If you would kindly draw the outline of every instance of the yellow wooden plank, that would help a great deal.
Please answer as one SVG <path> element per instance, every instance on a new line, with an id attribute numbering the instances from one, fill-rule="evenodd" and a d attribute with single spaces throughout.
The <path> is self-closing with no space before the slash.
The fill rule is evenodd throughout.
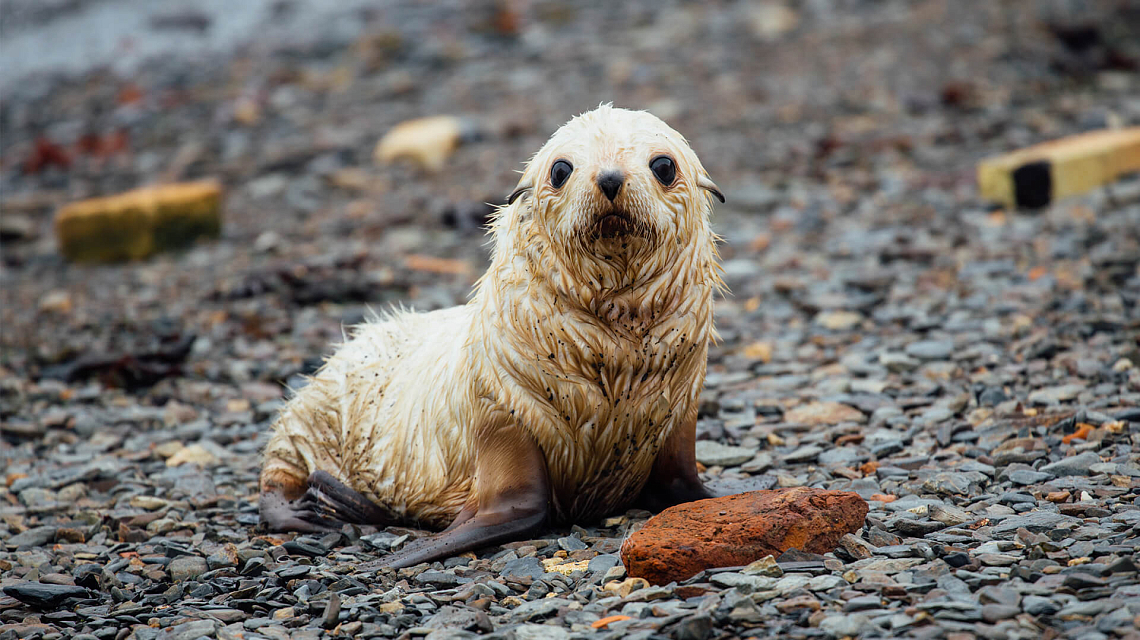
<path id="1" fill-rule="evenodd" d="M 1010 208 L 1039 206 L 1066 197 L 1082 193 L 1115 180 L 1124 174 L 1140 170 L 1140 126 L 1130 128 L 1100 130 L 1050 141 L 984 160 L 978 164 L 977 175 L 979 190 L 983 198 L 1000 203 Z"/>
<path id="2" fill-rule="evenodd" d="M 140 259 L 157 252 L 186 246 L 199 238 L 220 236 L 222 187 L 213 180 L 141 188 L 112 196 L 89 199 L 67 204 L 56 213 L 55 230 L 60 251 L 67 259 L 78 262 L 110 262 Z"/>

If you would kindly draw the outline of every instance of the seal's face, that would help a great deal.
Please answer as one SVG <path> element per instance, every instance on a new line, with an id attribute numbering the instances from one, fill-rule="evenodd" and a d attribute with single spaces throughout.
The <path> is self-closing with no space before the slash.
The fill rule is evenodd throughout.
<path id="1" fill-rule="evenodd" d="M 682 136 L 652 114 L 604 106 L 575 118 L 559 129 L 531 161 L 514 197 L 526 197 L 522 204 L 555 245 L 576 248 L 585 257 L 611 261 L 638 252 L 653 251 L 669 241 L 684 242 L 697 233 L 707 232 L 709 205 L 705 189 L 722 198 Z"/>

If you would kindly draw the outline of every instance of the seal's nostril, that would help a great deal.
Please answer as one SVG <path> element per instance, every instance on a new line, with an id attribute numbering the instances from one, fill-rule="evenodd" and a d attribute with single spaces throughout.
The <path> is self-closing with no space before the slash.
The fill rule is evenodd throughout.
<path id="1" fill-rule="evenodd" d="M 615 170 L 610 170 L 599 174 L 596 181 L 599 188 L 611 202 L 615 199 L 621 188 L 624 182 L 624 176 L 622 172 Z"/>

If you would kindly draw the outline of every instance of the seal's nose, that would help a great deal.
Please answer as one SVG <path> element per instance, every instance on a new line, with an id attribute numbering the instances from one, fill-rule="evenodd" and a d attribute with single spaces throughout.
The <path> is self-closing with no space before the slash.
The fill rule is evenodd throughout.
<path id="1" fill-rule="evenodd" d="M 624 182 L 624 175 L 621 171 L 615 170 L 609 170 L 599 174 L 596 181 L 599 188 L 611 202 L 615 199 L 621 188 Z"/>

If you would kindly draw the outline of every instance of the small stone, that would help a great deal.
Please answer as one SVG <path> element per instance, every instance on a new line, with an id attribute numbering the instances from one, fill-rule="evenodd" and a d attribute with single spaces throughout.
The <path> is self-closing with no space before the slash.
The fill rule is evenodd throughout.
<path id="1" fill-rule="evenodd" d="M 64 290 L 53 290 L 44 294 L 39 301 L 38 307 L 41 312 L 63 315 L 71 314 L 72 306 L 72 302 L 70 294 Z"/>
<path id="2" fill-rule="evenodd" d="M 1077 591 L 1088 588 L 1097 588 L 1106 586 L 1107 582 L 1105 579 L 1097 577 L 1087 573 L 1074 572 L 1064 576 L 1063 585 Z"/>
<path id="3" fill-rule="evenodd" d="M 216 457 L 201 445 L 195 444 L 183 448 L 166 460 L 167 467 L 175 467 L 188 463 L 197 464 L 204 469 L 218 465 L 218 461 Z"/>
<path id="4" fill-rule="evenodd" d="M 1056 462 L 1042 466 L 1041 471 L 1058 477 L 1069 476 L 1084 476 L 1089 475 L 1092 465 L 1097 464 L 1101 462 L 1100 456 L 1095 451 L 1085 451 L 1077 455 L 1064 458 Z"/>
<path id="5" fill-rule="evenodd" d="M 923 484 L 923 488 L 932 493 L 966 495 L 970 494 L 971 478 L 966 474 L 958 472 L 942 472 L 934 475 L 927 479 Z"/>
<path id="6" fill-rule="evenodd" d="M 414 582 L 419 585 L 428 585 L 440 589 L 455 587 L 470 581 L 470 579 L 461 577 L 451 571 L 444 571 L 428 570 L 420 573 L 414 578 Z"/>
<path id="7" fill-rule="evenodd" d="M 1073 384 L 1068 384 L 1040 389 L 1030 393 L 1028 397 L 1028 403 L 1038 405 L 1054 405 L 1073 400 L 1085 389 L 1085 385 Z"/>
<path id="8" fill-rule="evenodd" d="M 322 621 L 324 628 L 328 629 L 332 629 L 336 627 L 339 620 L 341 600 L 338 592 L 332 591 L 329 595 Z"/>
<path id="9" fill-rule="evenodd" d="M 855 614 L 837 614 L 828 616 L 822 619 L 819 624 L 819 629 L 827 635 L 833 637 L 840 638 L 857 636 L 865 629 L 874 628 L 867 614 L 857 613 Z"/>
<path id="10" fill-rule="evenodd" d="M 768 555 L 747 565 L 740 572 L 746 575 L 757 575 L 778 578 L 783 576 L 784 572 L 773 555 Z"/>
<path id="11" fill-rule="evenodd" d="M 873 595 L 859 596 L 849 600 L 844 604 L 843 611 L 850 612 L 878 609 L 883 605 L 879 595 Z"/>
<path id="12" fill-rule="evenodd" d="M 909 356 L 925 361 L 936 360 L 947 360 L 952 354 L 954 349 L 954 345 L 952 341 L 945 340 L 925 340 L 908 344 L 904 352 Z"/>
<path id="13" fill-rule="evenodd" d="M 167 568 L 172 580 L 176 582 L 181 582 L 194 579 L 209 570 L 209 567 L 206 559 L 192 555 L 181 555 L 171 560 Z"/>
<path id="14" fill-rule="evenodd" d="M 869 558 L 874 555 L 874 547 L 865 541 L 850 533 L 842 536 L 839 541 L 839 546 L 851 556 L 858 560 Z"/>
<path id="15" fill-rule="evenodd" d="M 45 610 L 58 608 L 62 603 L 71 598 L 86 598 L 91 597 L 86 588 L 77 586 L 50 584 L 35 582 L 24 582 L 2 588 L 4 593 L 32 607 Z"/>
<path id="16" fill-rule="evenodd" d="M 982 619 L 990 624 L 994 624 L 1000 621 L 1015 617 L 1021 612 L 1021 608 L 1017 606 L 998 604 L 984 604 L 981 609 Z"/>
<path id="17" fill-rule="evenodd" d="M 713 620 L 708 614 L 698 614 L 683 619 L 677 626 L 673 637 L 677 640 L 706 640 L 710 637 L 713 625 Z"/>
<path id="18" fill-rule="evenodd" d="M 209 638 L 215 637 L 218 626 L 218 622 L 210 619 L 199 619 L 179 624 L 161 632 L 158 636 L 158 640 L 197 640 L 204 637 Z"/>
<path id="19" fill-rule="evenodd" d="M 864 317 L 860 313 L 848 311 L 825 311 L 816 315 L 814 322 L 828 329 L 839 331 L 846 331 L 853 328 L 863 321 Z"/>
<path id="20" fill-rule="evenodd" d="M 619 582 L 618 581 L 607 583 L 602 590 L 611 592 L 623 598 L 627 597 L 634 591 L 645 588 L 649 586 L 649 582 L 643 578 L 637 577 L 631 577 Z"/>
<path id="21" fill-rule="evenodd" d="M 561 549 L 568 552 L 583 550 L 589 548 L 578 536 L 567 536 L 558 539 L 558 544 Z"/>
<path id="22" fill-rule="evenodd" d="M 823 448 L 816 445 L 807 445 L 800 447 L 784 456 L 784 462 L 791 464 L 801 463 L 811 461 L 818 457 L 823 452 Z"/>
<path id="23" fill-rule="evenodd" d="M 600 573 L 604 574 L 611 569 L 620 565 L 620 560 L 617 555 L 609 554 L 600 554 L 589 560 L 588 565 L 588 571 L 595 574 Z"/>
<path id="24" fill-rule="evenodd" d="M 772 0 L 767 0 L 752 5 L 747 15 L 747 24 L 752 35 L 759 40 L 765 42 L 771 42 L 777 40 L 785 34 L 795 29 L 799 23 L 799 16 L 796 11 L 783 2 Z"/>
<path id="25" fill-rule="evenodd" d="M 975 519 L 970 513 L 959 507 L 944 503 L 930 505 L 928 508 L 928 514 L 931 519 L 949 526 L 954 526 L 963 524 L 971 521 Z"/>
<path id="26" fill-rule="evenodd" d="M 992 530 L 994 536 L 1005 536 L 1014 534 L 1019 528 L 1024 528 L 1033 533 L 1046 533 L 1065 524 L 1081 524 L 1081 520 L 1077 518 L 1047 511 L 1032 511 L 1025 514 L 1006 517 L 994 526 Z"/>
<path id="27" fill-rule="evenodd" d="M 755 449 L 725 445 L 715 441 L 707 440 L 697 441 L 695 448 L 697 461 L 707 466 L 735 466 L 751 460 L 756 453 Z"/>
<path id="28" fill-rule="evenodd" d="M 1057 604 L 1048 598 L 1034 595 L 1028 595 L 1023 599 L 1022 606 L 1022 610 L 1027 613 L 1035 616 L 1052 615 L 1058 612 L 1060 608 Z"/>
<path id="29" fill-rule="evenodd" d="M 150 511 L 158 510 L 168 505 L 168 501 L 154 496 L 136 495 L 131 498 L 130 503 L 132 507 L 144 509 Z"/>
<path id="30" fill-rule="evenodd" d="M 809 595 L 802 595 L 789 598 L 776 603 L 776 608 L 782 613 L 786 614 L 803 609 L 814 611 L 820 611 L 822 605 L 818 599 Z"/>
<path id="31" fill-rule="evenodd" d="M 850 406 L 835 402 L 811 402 L 793 408 L 787 411 L 783 417 L 786 422 L 811 426 L 834 425 L 846 422 L 864 422 L 866 418 L 862 412 Z"/>
<path id="32" fill-rule="evenodd" d="M 11 548 L 30 547 L 38 547 L 46 545 L 54 540 L 58 530 L 57 526 L 48 525 L 44 526 L 34 527 L 11 537 L 4 543 Z"/>
<path id="33" fill-rule="evenodd" d="M 1013 483 L 1017 485 L 1024 486 L 1035 485 L 1049 480 L 1056 476 L 1052 474 L 1028 469 L 1017 469 L 1008 473 L 1006 477 Z"/>
<path id="34" fill-rule="evenodd" d="M 732 607 L 728 614 L 729 619 L 734 623 L 752 626 L 760 622 L 764 619 L 764 615 L 755 602 L 747 598 L 740 598 Z"/>
<path id="35" fill-rule="evenodd" d="M 892 353 L 888 352 L 880 354 L 879 359 L 879 363 L 885 367 L 892 373 L 905 373 L 917 369 L 920 364 L 919 361 L 902 353 Z"/>
<path id="36" fill-rule="evenodd" d="M 238 566 L 239 562 L 236 546 L 231 543 L 227 543 L 206 558 L 206 561 L 210 569 L 229 568 Z"/>
<path id="37" fill-rule="evenodd" d="M 861 529 L 869 506 L 862 498 L 851 492 L 829 491 L 799 487 L 799 488 L 749 492 L 677 505 L 653 517 L 639 530 L 630 535 L 622 545 L 621 556 L 629 575 L 644 578 L 657 585 L 683 580 L 707 568 L 746 565 L 767 555 L 777 555 L 794 548 L 813 553 L 826 553 L 834 550 L 841 536 Z"/>
<path id="38" fill-rule="evenodd" d="M 509 561 L 500 573 L 501 577 L 529 577 L 534 579 L 541 578 L 545 571 L 541 562 L 538 558 L 530 557 Z"/>
<path id="39" fill-rule="evenodd" d="M 776 578 L 757 575 L 746 575 L 742 573 L 730 572 L 725 572 L 712 575 L 709 579 L 710 583 L 726 589 L 732 588 L 746 594 L 774 589 L 778 582 Z"/>
<path id="40" fill-rule="evenodd" d="M 547 573 L 557 573 L 568 576 L 576 572 L 588 570 L 590 561 L 586 560 L 571 562 L 564 562 L 562 558 L 552 558 L 547 560 L 542 561 L 544 568 Z"/>

